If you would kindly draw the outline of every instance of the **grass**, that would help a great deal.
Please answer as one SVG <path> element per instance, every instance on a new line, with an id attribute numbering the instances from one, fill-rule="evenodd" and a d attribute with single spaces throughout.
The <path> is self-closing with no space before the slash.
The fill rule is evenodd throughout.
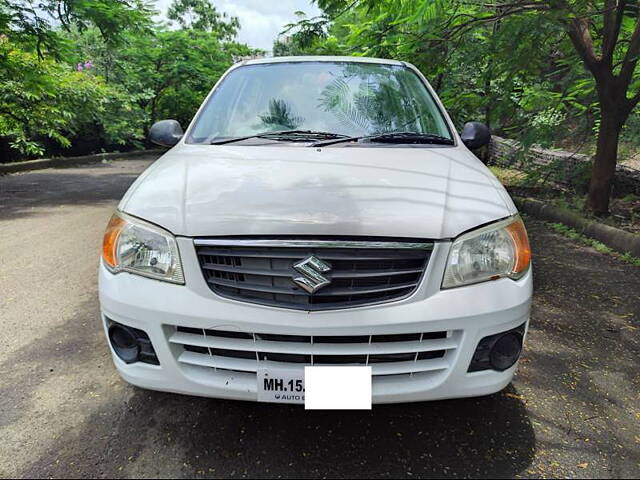
<path id="1" fill-rule="evenodd" d="M 597 217 L 597 218 L 585 211 L 586 196 L 577 194 L 547 185 L 545 189 L 532 192 L 534 196 L 555 206 L 570 210 L 587 218 L 592 218 L 598 221 L 640 235 L 640 196 L 630 194 L 624 197 L 611 199 L 610 207 L 613 215 L 605 218 Z M 553 230 L 575 241 L 589 246 L 601 253 L 613 256 L 622 261 L 640 267 L 640 258 L 633 256 L 629 252 L 622 254 L 613 250 L 603 243 L 586 236 L 571 228 L 561 223 L 550 223 Z M 517 190 L 530 186 L 531 180 L 526 173 L 515 169 L 495 166 L 490 166 L 491 170 L 503 185 L 509 189 Z"/>
<path id="2" fill-rule="evenodd" d="M 640 258 L 634 256 L 627 252 L 623 254 L 616 252 L 601 242 L 586 236 L 567 226 L 561 223 L 550 223 L 551 228 L 558 233 L 578 242 L 589 246 L 601 253 L 613 256 L 625 262 L 636 266 L 640 266 Z"/>
<path id="3" fill-rule="evenodd" d="M 522 172 L 512 168 L 501 167 L 493 165 L 489 167 L 492 172 L 498 179 L 501 183 L 507 187 L 514 187 L 523 186 L 526 182 L 526 174 Z"/>
<path id="4" fill-rule="evenodd" d="M 557 143 L 556 147 L 561 150 L 583 154 L 592 156 L 595 155 L 597 144 L 595 135 L 586 140 L 582 139 L 578 142 L 575 141 L 576 138 L 580 138 L 580 135 L 569 135 L 564 140 Z M 625 133 L 620 140 L 618 147 L 618 156 L 620 164 L 624 164 L 628 161 L 637 158 L 640 153 L 640 146 L 637 140 L 637 131 L 632 131 L 627 129 Z"/>
<path id="5" fill-rule="evenodd" d="M 640 234 L 640 196 L 632 194 L 621 197 L 611 199 L 610 204 L 611 215 L 604 217 L 596 217 L 586 209 L 586 194 L 576 193 L 575 189 L 564 186 L 538 182 L 534 174 L 530 175 L 516 169 L 507 167 L 490 166 L 489 168 L 503 185 L 514 195 L 525 197 L 532 197 L 558 207 L 570 210 L 584 217 L 636 234 Z"/>

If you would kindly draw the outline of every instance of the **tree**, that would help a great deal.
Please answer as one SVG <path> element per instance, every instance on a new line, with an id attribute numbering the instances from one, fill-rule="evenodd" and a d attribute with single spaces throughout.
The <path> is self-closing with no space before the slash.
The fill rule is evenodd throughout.
<path id="1" fill-rule="evenodd" d="M 640 50 L 640 17 L 637 0 L 494 0 L 490 2 L 453 0 L 419 0 L 411 2 L 396 0 L 317 0 L 326 15 L 312 24 L 299 22 L 292 36 L 308 43 L 318 25 L 330 34 L 340 24 L 349 31 L 341 38 L 346 51 L 352 54 L 374 54 L 409 60 L 428 69 L 442 98 L 454 102 L 454 110 L 468 108 L 477 111 L 482 108 L 486 120 L 497 123 L 508 132 L 527 132 L 523 124 L 500 125 L 500 120 L 507 118 L 499 110 L 512 111 L 514 118 L 529 120 L 529 130 L 536 131 L 537 124 L 526 111 L 533 106 L 539 119 L 551 126 L 566 113 L 596 113 L 597 143 L 586 206 L 597 214 L 607 214 L 617 160 L 618 146 L 621 130 L 640 100 L 640 79 L 636 71 Z M 451 80 L 469 64 L 465 85 Z M 583 64 L 590 76 L 586 78 L 575 67 Z M 462 90 L 462 94 L 449 91 L 447 85 Z"/>
<path id="2" fill-rule="evenodd" d="M 28 0 L 0 0 L 0 152 L 37 157 L 47 153 L 83 153 L 120 146 L 139 147 L 150 124 L 161 118 L 174 118 L 186 125 L 210 89 L 229 66 L 239 57 L 255 54 L 255 50 L 233 41 L 239 26 L 237 19 L 223 16 L 206 0 L 176 0 L 172 6 L 174 19 L 182 19 L 182 28 L 172 30 L 151 21 L 152 11 L 144 0 L 42 0 L 35 9 Z"/>
<path id="3" fill-rule="evenodd" d="M 189 123 L 197 109 L 217 80 L 237 58 L 253 54 L 255 51 L 244 45 L 233 42 L 223 42 L 216 32 L 192 30 L 165 30 L 150 36 L 133 38 L 118 60 L 118 74 L 117 81 L 127 85 L 129 90 L 149 93 L 141 103 L 149 114 L 149 125 L 158 120 L 165 118 L 173 118 L 185 125 Z"/>
<path id="4" fill-rule="evenodd" d="M 153 11 L 144 0 L 41 0 L 36 5 L 26 0 L 1 0 L 0 5 L 0 34 L 10 35 L 13 40 L 34 48 L 41 58 L 47 53 L 56 56 L 60 54 L 61 44 L 60 26 L 67 31 L 74 27 L 84 30 L 91 26 L 96 26 L 106 41 L 116 43 L 123 32 L 129 30 L 144 30 L 150 28 Z"/>
<path id="5" fill-rule="evenodd" d="M 0 37 L 0 94 L 0 134 L 8 139 L 12 148 L 28 155 L 40 155 L 44 153 L 46 142 L 54 142 L 66 148 L 71 146 L 71 139 L 84 133 L 93 137 L 91 141 L 98 148 L 107 144 L 124 144 L 142 138 L 142 120 L 134 105 L 135 97 L 114 85 L 106 85 L 102 78 L 89 71 L 74 71 L 66 65 L 59 64 L 51 59 L 39 59 L 37 54 L 23 51 L 6 38 Z"/>
<path id="6" fill-rule="evenodd" d="M 236 37 L 239 26 L 239 20 L 235 17 L 228 17 L 226 13 L 219 13 L 212 3 L 208 0 L 174 0 L 167 12 L 167 17 L 171 20 L 177 21 L 183 29 L 192 29 L 205 31 L 215 33 L 220 40 L 232 40 Z"/>
<path id="7" fill-rule="evenodd" d="M 636 69 L 640 53 L 640 16 L 637 9 L 638 5 L 635 0 L 604 0 L 600 1 L 572 0 L 503 0 L 487 8 L 482 6 L 473 19 L 456 19 L 449 28 L 449 38 L 452 31 L 469 28 L 475 23 L 496 22 L 515 15 L 525 15 L 536 12 L 547 20 L 561 26 L 566 32 L 577 54 L 594 79 L 600 113 L 596 150 L 586 205 L 596 214 L 607 214 L 617 162 L 619 139 L 623 126 L 640 100 L 640 91 Z"/>
<path id="8" fill-rule="evenodd" d="M 112 48 L 118 43 L 125 31 L 147 32 L 152 10 L 141 0 L 42 0 L 36 4 L 25 0 L 2 0 L 0 4 L 0 146 L 8 145 L 12 150 L 30 156 L 42 155 L 49 147 L 55 152 L 55 145 L 67 148 L 71 146 L 72 139 L 84 131 L 100 138 L 91 140 L 95 149 L 108 144 L 129 144 L 140 137 L 142 132 L 134 102 L 135 98 L 113 85 L 106 85 L 103 79 L 90 72 L 84 72 L 84 62 L 75 68 L 61 59 L 70 52 L 65 32 L 82 31 L 93 28 L 100 32 L 101 41 L 108 43 Z"/>
<path id="9" fill-rule="evenodd" d="M 640 89 L 637 84 L 636 69 L 640 53 L 640 18 L 638 14 L 636 2 L 624 0 L 605 0 L 602 5 L 585 3 L 580 10 L 575 10 L 569 5 L 551 3 L 550 6 L 568 14 L 568 19 L 564 22 L 570 39 L 584 64 L 594 77 L 600 108 L 600 126 L 598 131 L 597 146 L 589 190 L 588 205 L 595 213 L 603 214 L 608 212 L 609 200 L 617 162 L 619 137 L 623 126 L 640 100 Z"/>

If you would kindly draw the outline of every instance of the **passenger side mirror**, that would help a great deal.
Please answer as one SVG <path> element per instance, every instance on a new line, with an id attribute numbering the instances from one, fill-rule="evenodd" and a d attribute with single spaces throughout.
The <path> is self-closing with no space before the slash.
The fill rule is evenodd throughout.
<path id="1" fill-rule="evenodd" d="M 175 120 L 162 120 L 153 124 L 150 129 L 148 135 L 148 139 L 152 142 L 159 145 L 167 147 L 171 147 L 177 144 L 184 134 L 183 130 L 179 122 Z"/>
<path id="2" fill-rule="evenodd" d="M 489 144 L 491 137 L 490 129 L 484 124 L 480 122 L 469 122 L 465 124 L 461 133 L 461 138 L 463 142 L 469 149 L 474 150 Z"/>

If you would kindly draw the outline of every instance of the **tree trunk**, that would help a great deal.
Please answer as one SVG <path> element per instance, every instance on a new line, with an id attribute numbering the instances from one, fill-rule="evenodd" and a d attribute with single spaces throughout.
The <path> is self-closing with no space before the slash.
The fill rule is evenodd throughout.
<path id="1" fill-rule="evenodd" d="M 587 205 L 596 215 L 605 215 L 609 213 L 609 202 L 616 169 L 619 137 L 624 121 L 620 119 L 622 108 L 602 108 L 597 141 L 597 147 L 590 181 Z"/>
<path id="2" fill-rule="evenodd" d="M 486 125 L 491 129 L 492 121 L 492 114 L 491 81 L 491 63 L 490 63 L 486 74 L 484 88 L 485 105 L 484 114 L 485 118 L 484 120 Z"/>

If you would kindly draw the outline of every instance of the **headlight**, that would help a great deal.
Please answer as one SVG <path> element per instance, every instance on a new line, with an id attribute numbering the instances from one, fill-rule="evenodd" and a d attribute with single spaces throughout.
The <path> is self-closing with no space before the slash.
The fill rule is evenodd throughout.
<path id="1" fill-rule="evenodd" d="M 112 217 L 104 234 L 102 256 L 105 267 L 114 274 L 124 271 L 156 279 L 179 284 L 184 284 L 184 278 L 176 241 L 172 234 L 154 225 L 129 216 L 117 211 Z"/>
<path id="2" fill-rule="evenodd" d="M 443 288 L 451 288 L 506 277 L 517 279 L 522 277 L 530 266 L 531 252 L 525 227 L 520 217 L 517 215 L 505 220 L 492 224 L 462 235 L 454 241 L 449 254 L 442 285 Z"/>

